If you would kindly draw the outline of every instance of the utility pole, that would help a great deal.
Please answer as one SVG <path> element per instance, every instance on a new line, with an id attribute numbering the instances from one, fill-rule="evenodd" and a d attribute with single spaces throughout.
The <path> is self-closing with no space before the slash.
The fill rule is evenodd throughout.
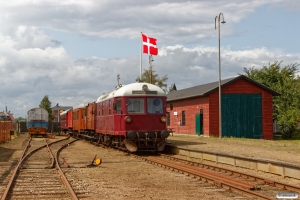
<path id="1" fill-rule="evenodd" d="M 150 82 L 152 85 L 152 66 L 153 68 L 152 64 L 153 60 L 154 62 L 152 55 L 149 55 L 150 71 Z"/>
<path id="2" fill-rule="evenodd" d="M 221 102 L 221 64 L 220 47 L 220 19 L 221 15 L 223 17 L 223 21 L 221 23 L 223 24 L 227 22 L 224 21 L 224 17 L 222 12 L 221 12 L 218 17 L 217 15 L 215 18 L 215 29 L 217 29 L 217 19 L 218 21 L 218 33 L 219 41 L 218 39 L 219 43 L 219 137 L 221 140 L 222 136 L 222 114 L 221 110 L 222 112 L 221 105 L 222 105 Z"/>
<path id="3" fill-rule="evenodd" d="M 120 74 L 117 75 L 118 87 L 119 85 Z"/>

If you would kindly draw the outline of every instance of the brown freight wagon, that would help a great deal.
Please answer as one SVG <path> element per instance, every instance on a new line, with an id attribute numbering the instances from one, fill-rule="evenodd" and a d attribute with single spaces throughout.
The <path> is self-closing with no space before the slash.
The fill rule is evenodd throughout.
<path id="1" fill-rule="evenodd" d="M 85 118 L 86 120 L 86 108 L 87 104 L 81 104 L 75 107 L 74 107 L 72 116 L 73 120 L 73 133 L 76 137 L 77 136 L 85 131 L 86 123 Z"/>
<path id="2" fill-rule="evenodd" d="M 85 131 L 90 132 L 88 133 L 94 132 L 95 128 L 95 102 L 90 102 L 92 103 L 88 103 L 86 107 L 85 126 L 86 124 Z"/>
<path id="3" fill-rule="evenodd" d="M 3 142 L 10 140 L 11 139 L 10 135 L 12 131 L 13 132 L 14 128 L 13 130 L 13 125 L 12 121 L 10 117 L 7 113 L 3 112 L 0 112 L 0 143 Z"/>

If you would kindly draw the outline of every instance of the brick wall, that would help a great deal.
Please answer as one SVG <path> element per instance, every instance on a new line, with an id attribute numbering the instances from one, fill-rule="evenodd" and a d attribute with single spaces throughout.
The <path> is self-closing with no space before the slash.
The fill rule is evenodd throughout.
<path id="1" fill-rule="evenodd" d="M 191 134 L 196 134 L 195 120 L 195 116 L 196 114 L 200 114 L 200 109 L 203 109 L 203 127 L 204 135 L 208 135 L 209 131 L 209 112 L 208 97 L 202 97 L 198 98 L 194 98 L 178 101 L 171 102 L 173 103 L 173 110 L 170 110 L 170 103 L 167 103 L 167 112 L 170 112 L 170 126 L 167 127 L 169 128 L 173 128 L 174 131 L 178 133 Z M 182 115 L 182 111 L 184 110 L 186 114 L 186 122 L 185 126 L 181 125 Z M 174 112 L 177 112 L 177 115 L 174 115 Z"/>

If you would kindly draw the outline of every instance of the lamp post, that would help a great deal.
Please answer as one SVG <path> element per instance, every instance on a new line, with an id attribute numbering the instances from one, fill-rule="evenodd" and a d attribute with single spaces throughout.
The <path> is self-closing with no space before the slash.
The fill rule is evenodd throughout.
<path id="1" fill-rule="evenodd" d="M 220 18 L 222 14 L 222 17 L 223 21 L 221 23 L 227 23 L 224 20 L 224 17 L 222 12 L 221 12 L 218 17 L 217 15 L 215 18 L 215 29 L 217 28 L 216 24 L 217 18 L 218 20 L 218 28 L 219 44 L 219 138 L 222 138 L 222 124 L 221 107 L 221 65 L 220 50 Z"/>

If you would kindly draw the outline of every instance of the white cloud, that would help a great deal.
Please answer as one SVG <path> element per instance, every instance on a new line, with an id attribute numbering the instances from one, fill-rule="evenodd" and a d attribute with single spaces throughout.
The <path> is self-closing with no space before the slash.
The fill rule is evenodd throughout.
<path id="1" fill-rule="evenodd" d="M 49 48 L 43 49 L 24 49 L 20 51 L 15 51 L 14 54 L 6 56 L 7 62 L 6 68 L 13 68 L 17 69 L 16 71 L 10 70 L 8 74 L 6 70 L 1 80 L 1 93 L 7 95 L 1 99 L 0 107 L 4 107 L 5 102 L 16 112 L 25 113 L 29 108 L 38 106 L 44 95 L 48 95 L 53 104 L 59 103 L 62 105 L 74 106 L 84 102 L 95 101 L 102 92 L 107 92 L 114 88 L 117 84 L 117 73 L 121 76 L 120 83 L 125 84 L 133 82 L 139 75 L 139 56 L 118 59 L 88 58 L 75 61 L 70 59 L 62 47 L 54 48 Z M 169 78 L 168 84 L 176 83 L 178 89 L 181 89 L 218 80 L 218 50 L 215 48 L 201 46 L 190 49 L 178 45 L 176 46 L 165 47 L 160 51 L 165 52 L 160 56 L 154 57 L 154 69 L 161 77 L 167 74 Z M 248 68 L 254 66 L 260 67 L 278 59 L 283 60 L 287 63 L 294 62 L 300 55 L 277 55 L 271 52 L 266 47 L 261 48 L 233 51 L 228 48 L 222 50 L 222 60 L 221 65 L 223 78 L 231 77 L 243 72 L 244 67 Z M 143 64 L 143 68 L 149 68 L 148 60 L 144 57 Z M 9 99 L 14 99 L 10 103 Z M 18 69 L 16 65 L 20 65 Z M 3 67 L 0 68 L 3 72 Z"/>
<path id="2" fill-rule="evenodd" d="M 68 106 L 74 106 L 81 103 L 95 100 L 104 92 L 111 91 L 117 84 L 117 73 L 121 76 L 120 83 L 125 84 L 133 82 L 140 75 L 140 60 L 139 55 L 119 58 L 109 58 L 93 57 L 76 60 L 72 59 L 63 42 L 48 34 L 45 30 L 60 31 L 77 35 L 91 36 L 90 38 L 131 38 L 138 39 L 140 30 L 159 39 L 159 56 L 154 57 L 154 69 L 161 77 L 167 74 L 169 78 L 168 82 L 169 86 L 175 82 L 178 89 L 194 86 L 218 80 L 218 48 L 207 45 L 199 45 L 199 42 L 215 38 L 217 33 L 214 28 L 214 18 L 222 10 L 226 19 L 230 19 L 230 23 L 224 27 L 223 37 L 230 36 L 234 31 L 233 25 L 241 20 L 261 6 L 269 4 L 268 0 L 238 1 L 224 3 L 224 1 L 182 1 L 162 2 L 157 0 L 151 1 L 82 1 L 70 0 L 66 1 L 54 0 L 13 0 L 2 2 L 0 9 L 0 110 L 4 109 L 6 104 L 14 112 L 24 117 L 28 109 L 38 106 L 44 95 L 48 95 L 53 105 L 58 104 Z M 281 61 L 285 64 L 299 62 L 299 54 L 293 54 L 284 52 L 279 49 L 271 49 L 266 47 L 248 48 L 234 50 L 229 47 L 221 47 L 221 59 L 222 79 L 234 76 L 243 72 L 244 67 L 248 68 L 253 66 L 260 67 L 276 60 Z M 143 55 L 143 68 L 149 68 L 148 57 Z M 270 5 L 275 5 L 283 1 L 275 0 Z"/>
<path id="3" fill-rule="evenodd" d="M 2 4 L 0 11 L 4 17 L 0 21 L 2 25 L 5 24 L 8 32 L 12 31 L 6 24 L 14 24 L 17 28 L 22 26 L 46 28 L 70 32 L 100 38 L 109 38 L 113 37 L 120 38 L 137 38 L 140 31 L 146 32 L 150 34 L 155 33 L 160 40 L 173 43 L 178 41 L 187 42 L 195 42 L 204 39 L 211 38 L 213 32 L 214 20 L 215 16 L 219 14 L 221 9 L 225 14 L 225 18 L 230 19 L 231 23 L 225 28 L 227 34 L 232 33 L 232 25 L 239 21 L 260 6 L 271 3 L 268 1 L 248 1 L 238 0 L 233 3 L 221 1 L 174 1 L 170 2 L 152 1 L 71 1 L 61 1 L 57 0 L 49 1 L 22 1 L 15 0 Z M 40 30 L 30 30 L 30 28 L 25 28 L 32 32 Z"/>

